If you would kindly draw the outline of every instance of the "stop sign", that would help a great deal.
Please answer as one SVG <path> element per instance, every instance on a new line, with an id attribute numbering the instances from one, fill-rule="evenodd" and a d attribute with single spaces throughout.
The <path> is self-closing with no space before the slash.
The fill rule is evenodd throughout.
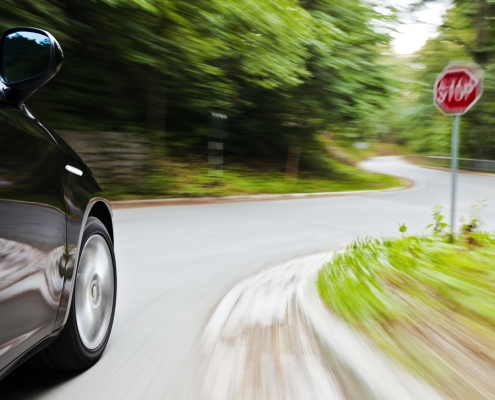
<path id="1" fill-rule="evenodd" d="M 473 66 L 450 66 L 439 75 L 434 87 L 434 103 L 443 113 L 448 115 L 455 114 L 463 114 L 471 108 L 481 96 L 482 92 L 483 76 L 479 69 Z"/>

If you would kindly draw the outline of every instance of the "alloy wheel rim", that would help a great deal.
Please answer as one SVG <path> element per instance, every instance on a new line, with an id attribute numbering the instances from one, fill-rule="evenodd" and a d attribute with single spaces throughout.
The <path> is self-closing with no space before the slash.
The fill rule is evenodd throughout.
<path id="1" fill-rule="evenodd" d="M 93 350 L 101 345 L 106 335 L 110 322 L 113 309 L 115 285 L 114 276 L 113 259 L 108 245 L 105 239 L 99 234 L 94 234 L 86 243 L 82 252 L 77 272 L 75 292 L 75 305 L 76 319 L 79 335 L 83 343 L 88 349 Z"/>

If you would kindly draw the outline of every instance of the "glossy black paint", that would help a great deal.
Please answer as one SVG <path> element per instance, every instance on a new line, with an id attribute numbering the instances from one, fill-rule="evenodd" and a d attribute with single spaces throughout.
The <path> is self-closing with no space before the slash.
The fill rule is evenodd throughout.
<path id="1" fill-rule="evenodd" d="M 111 210 L 108 202 L 89 169 L 72 149 L 54 133 L 49 131 L 22 106 L 20 110 L 0 101 L 0 379 L 22 360 L 39 349 L 56 335 L 67 319 L 82 232 L 87 217 L 94 214 L 99 217 L 112 233 Z M 65 165 L 70 165 L 83 171 L 83 176 L 78 176 L 66 170 Z"/>
<path id="2" fill-rule="evenodd" d="M 65 142 L 36 119 L 24 105 L 24 101 L 57 73 L 63 63 L 63 52 L 56 40 L 48 32 L 35 28 L 12 28 L 3 33 L 0 38 L 0 130 L 0 380 L 21 363 L 55 339 L 63 330 L 69 311 L 83 231 L 89 216 L 96 216 L 103 222 L 113 238 L 111 208 L 90 170 L 79 157 Z"/>
<path id="3" fill-rule="evenodd" d="M 86 219 L 90 214 L 94 205 L 99 202 L 104 202 L 107 209 L 111 208 L 104 194 L 94 178 L 91 171 L 78 156 L 59 136 L 52 132 L 52 133 L 64 149 L 62 153 L 62 166 L 70 165 L 83 171 L 83 175 L 80 177 L 67 171 L 63 175 L 63 185 L 65 204 L 67 228 L 66 246 L 67 258 L 67 265 L 63 291 L 63 296 L 55 325 L 55 330 L 65 324 L 67 316 L 67 311 L 70 307 L 70 302 L 73 285 L 73 271 L 79 257 L 80 242 L 82 237 L 82 232 Z"/>
<path id="4" fill-rule="evenodd" d="M 46 336 L 52 332 L 59 305 L 64 276 L 62 271 L 65 267 L 64 252 L 66 237 L 65 206 L 61 186 L 61 151 L 47 138 L 42 129 L 32 123 L 22 112 L 13 110 L 0 110 L 0 286 L 0 369 L 5 366 Z"/>

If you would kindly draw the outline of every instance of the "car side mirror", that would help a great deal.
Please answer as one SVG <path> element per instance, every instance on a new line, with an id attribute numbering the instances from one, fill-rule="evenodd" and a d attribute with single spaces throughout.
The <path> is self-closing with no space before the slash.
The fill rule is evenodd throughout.
<path id="1" fill-rule="evenodd" d="M 56 75 L 63 62 L 63 53 L 61 47 L 52 35 L 44 30 L 33 28 L 13 28 L 4 32 L 0 38 L 0 81 L 7 87 L 3 89 L 3 97 L 14 107 L 21 108 L 25 100 Z"/>

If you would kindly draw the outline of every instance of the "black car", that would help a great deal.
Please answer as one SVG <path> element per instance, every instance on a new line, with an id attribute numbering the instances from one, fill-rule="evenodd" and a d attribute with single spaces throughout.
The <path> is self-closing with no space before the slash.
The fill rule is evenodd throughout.
<path id="1" fill-rule="evenodd" d="M 0 379 L 26 360 L 34 367 L 63 370 L 88 368 L 98 361 L 107 345 L 113 322 L 116 298 L 116 266 L 114 254 L 112 212 L 109 202 L 87 166 L 70 146 L 33 116 L 23 103 L 27 98 L 56 74 L 62 65 L 63 55 L 61 47 L 48 32 L 33 28 L 15 28 L 4 32 L 0 39 L 0 176 Z"/>

